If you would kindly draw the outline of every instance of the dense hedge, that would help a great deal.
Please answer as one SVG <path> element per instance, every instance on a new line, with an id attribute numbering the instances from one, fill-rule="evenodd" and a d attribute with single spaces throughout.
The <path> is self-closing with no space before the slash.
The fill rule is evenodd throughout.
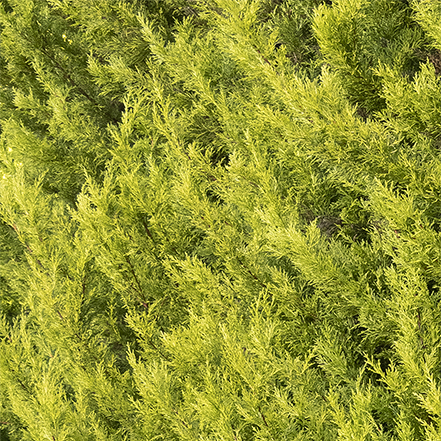
<path id="1" fill-rule="evenodd" d="M 134 440 L 439 441 L 441 429 L 441 265 L 441 1 L 435 0 L 81 0 L 0 0 L 0 437 L 1 441 Z"/>

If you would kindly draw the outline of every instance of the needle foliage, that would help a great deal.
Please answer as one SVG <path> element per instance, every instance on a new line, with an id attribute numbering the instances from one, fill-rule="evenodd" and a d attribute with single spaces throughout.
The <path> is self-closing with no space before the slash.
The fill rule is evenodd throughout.
<path id="1" fill-rule="evenodd" d="M 0 439 L 10 441 L 252 441 L 433 441 L 441 439 L 441 1 L 433 0 L 0 0 Z"/>

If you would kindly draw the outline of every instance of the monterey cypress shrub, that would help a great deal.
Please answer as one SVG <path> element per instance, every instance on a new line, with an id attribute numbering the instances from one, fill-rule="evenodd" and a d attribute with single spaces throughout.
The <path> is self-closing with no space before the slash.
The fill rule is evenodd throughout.
<path id="1" fill-rule="evenodd" d="M 431 0 L 0 0 L 0 440 L 131 440 L 416 441 L 439 440 L 441 431 L 441 105 L 441 1 Z"/>

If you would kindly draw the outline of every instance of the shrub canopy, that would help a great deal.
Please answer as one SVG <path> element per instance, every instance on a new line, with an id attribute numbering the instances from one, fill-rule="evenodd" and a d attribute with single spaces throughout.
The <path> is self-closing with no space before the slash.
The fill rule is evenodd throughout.
<path id="1" fill-rule="evenodd" d="M 441 428 L 441 196 L 441 1 L 435 0 L 81 0 L 0 0 L 0 438 L 10 441 L 141 441 L 250 440 L 294 441 L 438 441 Z"/>

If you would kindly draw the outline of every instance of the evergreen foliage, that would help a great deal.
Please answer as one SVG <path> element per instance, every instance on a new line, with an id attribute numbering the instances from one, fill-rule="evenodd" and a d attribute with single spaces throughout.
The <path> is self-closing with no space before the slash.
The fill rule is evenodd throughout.
<path id="1" fill-rule="evenodd" d="M 439 441 L 441 429 L 441 137 L 441 1 L 429 0 L 0 0 L 0 439 L 10 441 L 160 440 Z"/>

